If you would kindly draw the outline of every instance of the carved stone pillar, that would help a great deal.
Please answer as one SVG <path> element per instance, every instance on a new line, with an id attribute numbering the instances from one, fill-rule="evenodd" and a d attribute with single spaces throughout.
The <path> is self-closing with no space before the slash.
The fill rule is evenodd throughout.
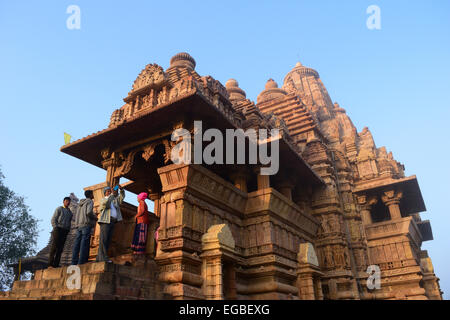
<path id="1" fill-rule="evenodd" d="M 257 188 L 258 190 L 262 190 L 268 188 L 270 188 L 270 176 L 268 175 L 263 175 L 260 173 L 260 169 L 262 168 L 258 168 L 254 170 L 257 175 Z"/>
<path id="2" fill-rule="evenodd" d="M 320 283 L 320 279 L 323 275 L 320 271 L 317 257 L 314 250 L 312 243 L 301 243 L 299 247 L 299 251 L 297 257 L 298 261 L 297 276 L 297 285 L 299 292 L 299 298 L 302 300 L 322 300 L 323 298 L 322 288 Z"/>
<path id="3" fill-rule="evenodd" d="M 314 278 L 314 282 L 315 294 L 316 300 L 323 300 L 324 298 L 322 288 L 321 277 L 317 275 Z"/>
<path id="4" fill-rule="evenodd" d="M 285 172 L 284 172 L 276 176 L 274 183 L 276 189 L 287 198 L 292 201 L 293 196 L 292 192 L 295 186 L 295 179 L 287 173 Z"/>
<path id="5" fill-rule="evenodd" d="M 247 181 L 249 177 L 249 175 L 245 169 L 243 168 L 236 168 L 235 170 L 230 176 L 235 186 L 239 189 L 244 192 L 248 192 L 247 185 Z"/>
<path id="6" fill-rule="evenodd" d="M 402 218 L 400 209 L 399 204 L 403 194 L 402 193 L 401 191 L 390 190 L 390 191 L 383 192 L 385 193 L 381 196 L 381 198 L 383 202 L 389 209 L 391 220 L 397 220 Z"/>
<path id="7" fill-rule="evenodd" d="M 208 242 L 206 238 L 202 238 L 208 228 L 214 225 L 222 224 L 221 213 L 215 214 L 209 213 L 217 208 L 212 203 L 219 201 L 236 210 L 244 211 L 246 200 L 243 193 L 202 166 L 193 164 L 172 164 L 158 169 L 164 195 L 160 199 L 161 216 L 158 243 L 159 248 L 156 255 L 155 260 L 160 267 L 159 279 L 165 284 L 165 292 L 171 299 L 205 299 L 203 282 L 208 280 L 215 289 L 205 291 L 213 298 L 218 298 L 219 294 L 215 285 L 224 281 L 217 274 L 223 274 L 225 279 L 232 279 L 233 275 L 227 272 L 227 266 L 223 267 L 217 263 L 217 258 L 226 259 L 229 264 L 230 262 L 225 252 L 223 245 L 219 240 L 220 248 L 213 249 L 213 242 Z M 221 230 L 218 236 L 220 240 L 225 231 Z M 233 287 L 226 281 L 228 288 Z M 209 273 L 210 277 L 204 277 Z M 231 225 L 231 229 L 236 226 Z"/>
<path id="8" fill-rule="evenodd" d="M 280 187 L 280 192 L 287 198 L 292 201 L 292 187 L 288 186 L 283 186 L 285 187 Z"/>
<path id="9" fill-rule="evenodd" d="M 223 288 L 224 293 L 224 297 L 226 300 L 237 299 L 237 290 L 236 275 L 235 264 L 233 263 L 224 263 L 223 266 L 224 277 L 223 282 L 224 287 Z"/>
<path id="10" fill-rule="evenodd" d="M 118 154 L 114 152 L 111 153 L 109 149 L 108 148 L 101 150 L 102 159 L 103 157 L 102 165 L 105 170 L 107 170 L 106 184 L 111 187 L 115 186 L 119 183 L 120 177 L 115 177 L 115 172 L 120 163 L 120 160 Z"/>
<path id="11" fill-rule="evenodd" d="M 162 195 L 159 193 L 150 193 L 148 197 L 150 197 L 148 198 L 154 202 L 154 212 L 157 217 L 160 217 L 160 199 Z"/>
<path id="12" fill-rule="evenodd" d="M 363 223 L 364 227 L 365 226 L 372 224 L 371 210 L 372 206 L 376 204 L 378 200 L 377 199 L 377 198 L 373 196 L 371 197 L 365 196 L 367 195 L 357 196 L 358 204 L 360 205 L 361 211 L 361 219 Z"/>
<path id="13" fill-rule="evenodd" d="M 245 177 L 241 176 L 239 177 L 237 177 L 234 183 L 237 188 L 244 192 L 247 192 L 247 183 Z"/>
<path id="14" fill-rule="evenodd" d="M 148 233 L 146 247 L 146 254 L 154 258 L 156 255 L 157 245 L 155 237 L 155 233 L 157 229 L 159 226 L 159 218 L 154 216 L 155 215 L 150 215 L 150 223 L 148 227 Z"/>
<path id="15" fill-rule="evenodd" d="M 201 256 L 203 264 L 202 267 L 203 286 L 202 287 L 205 298 L 208 299 L 220 300 L 226 297 L 236 297 L 236 284 L 231 282 L 235 279 L 234 270 L 230 270 L 228 266 L 228 270 L 224 270 L 225 262 L 223 261 L 234 262 L 234 256 L 235 242 L 229 228 L 226 224 L 212 225 L 202 237 L 202 252 Z M 224 289 L 228 289 L 226 293 Z"/>
<path id="16" fill-rule="evenodd" d="M 299 294 L 299 298 L 302 300 L 316 300 L 315 294 L 314 283 L 313 279 L 312 272 L 304 272 L 303 274 L 299 274 L 298 281 Z"/>
<path id="17" fill-rule="evenodd" d="M 178 300 L 187 299 L 204 299 L 201 288 L 203 280 L 201 276 L 201 268 L 202 262 L 199 256 L 201 251 L 200 234 L 191 227 L 186 221 L 192 221 L 192 204 L 187 200 L 186 187 L 188 172 L 188 166 L 169 165 L 158 169 L 162 183 L 164 193 L 160 199 L 160 228 L 158 232 L 158 238 L 156 255 L 155 260 L 160 269 L 159 280 L 165 284 L 164 292 L 167 299 L 174 299 Z M 173 182 L 181 180 L 181 183 L 173 184 Z M 174 180 L 176 176 L 180 180 Z"/>
<path id="18" fill-rule="evenodd" d="M 289 182 L 285 182 L 281 184 L 279 188 L 281 189 L 279 191 L 287 198 L 292 201 L 292 191 L 294 187 L 295 186 L 291 183 Z"/>

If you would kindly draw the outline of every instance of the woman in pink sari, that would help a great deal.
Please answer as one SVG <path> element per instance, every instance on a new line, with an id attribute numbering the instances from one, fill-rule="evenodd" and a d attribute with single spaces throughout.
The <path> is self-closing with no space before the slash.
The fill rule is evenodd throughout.
<path id="1" fill-rule="evenodd" d="M 131 247 L 134 254 L 145 254 L 147 237 L 149 222 L 149 214 L 147 205 L 144 200 L 147 199 L 148 194 L 144 192 L 139 194 L 137 198 L 138 198 L 139 204 L 136 217 L 136 225 L 134 233 L 133 240 Z"/>

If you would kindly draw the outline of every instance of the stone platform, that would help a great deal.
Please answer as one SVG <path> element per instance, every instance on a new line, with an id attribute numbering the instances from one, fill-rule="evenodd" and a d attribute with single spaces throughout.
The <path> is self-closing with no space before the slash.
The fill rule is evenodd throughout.
<path id="1" fill-rule="evenodd" d="M 58 268 L 45 269 L 36 271 L 34 279 L 26 281 L 15 281 L 12 290 L 8 292 L 0 292 L 0 300 L 120 300 L 146 300 L 163 299 L 162 288 L 157 279 L 158 275 L 158 268 L 156 264 L 152 259 L 142 258 L 122 257 L 114 259 L 114 263 L 100 262 L 92 262 L 80 266 L 81 282 L 81 289 L 69 289 L 66 283 L 69 277 L 73 276 L 73 271 L 68 273 L 69 266 Z"/>

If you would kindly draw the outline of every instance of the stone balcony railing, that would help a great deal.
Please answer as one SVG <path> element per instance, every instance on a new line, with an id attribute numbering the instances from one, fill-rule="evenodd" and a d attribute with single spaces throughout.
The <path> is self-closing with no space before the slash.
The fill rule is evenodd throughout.
<path id="1" fill-rule="evenodd" d="M 377 265 L 379 266 L 382 271 L 388 270 L 395 269 L 410 267 L 416 267 L 418 262 L 414 259 L 401 259 L 399 260 L 394 260 L 396 261 L 378 263 Z"/>
<path id="2" fill-rule="evenodd" d="M 378 239 L 404 235 L 408 235 L 410 239 L 414 242 L 417 247 L 421 247 L 420 246 L 422 242 L 422 237 L 420 233 L 419 229 L 416 223 L 413 218 L 409 216 L 399 219 L 380 222 L 369 224 L 371 225 L 366 226 L 366 235 L 368 241 Z"/>
<path id="3" fill-rule="evenodd" d="M 158 169 L 163 188 L 163 192 L 174 191 L 180 189 L 187 188 L 190 193 L 195 193 L 195 195 L 204 198 L 210 202 L 221 205 L 221 206 L 236 212 L 244 212 L 247 199 L 246 193 L 242 191 L 209 170 L 200 165 L 192 164 L 177 165 L 173 164 Z"/>
<path id="4" fill-rule="evenodd" d="M 277 216 L 289 224 L 293 224 L 307 235 L 313 239 L 315 236 L 320 223 L 313 217 L 307 213 L 302 211 L 297 205 L 272 188 L 264 189 L 249 193 L 245 212 L 247 216 L 258 212 L 269 211 Z"/>

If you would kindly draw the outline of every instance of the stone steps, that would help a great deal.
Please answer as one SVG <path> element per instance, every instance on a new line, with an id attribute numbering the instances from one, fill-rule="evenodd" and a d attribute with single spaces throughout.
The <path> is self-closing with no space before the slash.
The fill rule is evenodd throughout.
<path id="1" fill-rule="evenodd" d="M 68 272 L 69 267 L 53 268 L 35 271 L 34 279 L 26 281 L 14 281 L 12 291 L 0 294 L 0 300 L 81 300 L 124 299 L 128 300 L 147 299 L 162 299 L 162 288 L 157 279 L 158 273 L 158 268 L 155 262 L 149 259 L 145 259 L 134 265 L 122 265 L 113 263 L 99 262 L 88 263 L 80 266 L 81 285 L 81 289 L 69 289 L 66 284 L 68 279 L 74 275 Z"/>

